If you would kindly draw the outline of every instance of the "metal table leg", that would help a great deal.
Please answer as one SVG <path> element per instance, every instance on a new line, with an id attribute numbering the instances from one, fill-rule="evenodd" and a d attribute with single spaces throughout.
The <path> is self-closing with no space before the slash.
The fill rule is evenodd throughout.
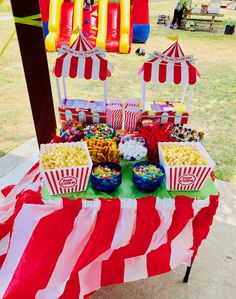
<path id="1" fill-rule="evenodd" d="M 189 282 L 188 281 L 191 269 L 191 268 L 189 265 L 186 270 L 185 277 L 184 275 L 183 282 L 185 283 Z"/>

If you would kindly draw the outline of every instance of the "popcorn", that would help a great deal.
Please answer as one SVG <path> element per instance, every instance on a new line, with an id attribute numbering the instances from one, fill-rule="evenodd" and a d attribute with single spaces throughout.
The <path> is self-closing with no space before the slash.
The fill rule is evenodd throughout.
<path id="1" fill-rule="evenodd" d="M 69 146 L 62 145 L 58 145 L 50 152 L 44 152 L 41 157 L 41 161 L 42 167 L 45 170 L 60 168 L 64 168 L 78 166 L 87 166 L 89 165 L 89 161 L 87 153 L 83 148 L 73 148 Z"/>
<path id="2" fill-rule="evenodd" d="M 207 160 L 203 157 L 200 155 L 199 151 L 189 146 L 180 144 L 173 144 L 171 143 L 167 145 L 162 145 L 161 148 L 163 155 L 164 161 L 165 161 L 167 165 L 174 166 L 183 166 L 181 165 L 187 166 L 191 166 L 195 165 L 202 166 L 206 166 L 207 164 Z"/>

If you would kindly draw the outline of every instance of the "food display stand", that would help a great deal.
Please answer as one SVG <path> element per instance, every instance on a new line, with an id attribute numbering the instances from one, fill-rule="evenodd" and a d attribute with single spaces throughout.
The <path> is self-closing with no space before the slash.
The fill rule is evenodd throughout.
<path id="1" fill-rule="evenodd" d="M 5 187 L 0 193 L 0 298 L 49 298 L 84 299 L 102 287 L 146 278 L 168 272 L 182 264 L 188 266 L 183 281 L 188 282 L 189 273 L 201 243 L 208 235 L 218 204 L 219 195 L 211 175 L 212 168 L 202 156 L 195 153 L 192 145 L 180 150 L 177 140 L 173 142 L 179 147 L 177 152 L 172 145 L 173 162 L 169 178 L 161 163 L 167 163 L 164 146 L 159 150 L 163 155 L 159 165 L 153 161 L 146 161 L 146 154 L 151 143 L 138 141 L 143 136 L 138 136 L 144 128 L 139 127 L 137 119 L 141 112 L 135 101 L 128 103 L 132 108 L 126 115 L 125 123 L 127 127 L 123 130 L 110 124 L 105 124 L 108 86 L 107 79 L 111 75 L 112 67 L 103 57 L 103 53 L 100 48 L 91 48 L 81 33 L 71 48 L 63 46 L 60 50 L 63 54 L 56 61 L 53 71 L 56 78 L 59 101 L 59 112 L 63 116 L 62 120 L 72 120 L 68 130 L 68 122 L 59 130 L 61 134 L 45 145 L 41 144 L 40 163 L 36 163 L 17 185 Z M 192 64 L 192 57 L 184 55 L 177 42 L 163 53 L 153 52 L 156 57 L 144 64 L 140 71 L 143 81 L 142 103 L 145 108 L 145 94 L 146 82 L 172 83 L 184 85 L 182 100 L 186 97 L 187 85 L 190 85 L 187 107 L 189 106 L 194 84 L 198 81 L 199 73 Z M 68 98 L 65 78 L 98 79 L 104 82 L 104 102 L 95 102 Z M 92 166 L 92 150 L 98 152 L 103 148 L 105 161 Z M 99 183 L 119 183 L 114 190 L 103 190 L 92 181 L 96 178 Z M 171 143 L 162 131 L 161 139 L 152 140 L 154 145 L 168 140 L 167 148 Z M 119 159 L 113 159 L 107 154 L 112 146 Z M 118 143 L 129 144 L 126 148 L 127 157 L 118 147 Z M 169 187 L 163 183 L 164 176 L 173 183 L 174 187 Z M 143 187 L 158 183 L 152 191 L 141 188 L 140 181 Z M 68 141 L 77 133 L 82 133 L 78 141 Z M 182 152 L 182 159 L 190 163 L 175 164 Z M 117 103 L 111 107 L 118 106 L 121 115 L 127 111 Z M 68 135 L 65 144 L 62 140 L 61 132 Z M 117 134 L 120 130 L 124 136 L 119 140 Z M 99 122 L 99 124 L 85 125 L 83 123 Z M 61 95 L 60 82 L 62 80 L 63 96 Z M 115 109 L 114 119 L 119 119 L 117 112 Z M 146 128 L 155 130 L 157 124 Z M 59 137 L 58 147 L 53 142 Z M 154 132 L 147 135 L 156 138 Z M 77 146 L 83 137 L 83 145 Z M 120 170 L 114 169 L 114 164 L 118 165 Z M 141 155 L 145 146 L 145 156 Z M 113 164 L 109 170 L 107 163 Z M 79 120 L 76 125 L 73 120 Z M 151 168 L 156 170 L 150 173 Z M 158 151 L 158 146 L 153 151 Z M 161 123 L 157 131 L 161 129 Z"/>
<path id="2" fill-rule="evenodd" d="M 60 196 L 50 197 L 43 186 L 38 162 L 16 186 L 7 188 L 0 193 L 1 199 L 5 201 L 0 207 L 0 279 L 1 283 L 0 298 L 86 298 L 100 288 L 104 286 L 132 281 L 146 278 L 171 271 L 180 264 L 184 264 L 188 266 L 184 281 L 187 282 L 190 270 L 199 247 L 208 234 L 217 208 L 219 195 L 210 176 L 200 192 L 167 192 L 164 186 L 155 193 L 147 195 L 136 191 L 128 178 L 130 174 L 129 167 L 123 174 L 124 186 L 111 195 L 94 191 L 90 185 L 86 192 Z"/>
<path id="3" fill-rule="evenodd" d="M 59 102 L 59 111 L 62 122 L 63 121 L 71 119 L 76 119 L 82 122 L 99 123 L 99 122 L 104 123 L 106 120 L 105 108 L 108 101 L 108 77 L 110 77 L 113 70 L 111 65 L 104 57 L 104 51 L 98 47 L 94 48 L 91 46 L 81 33 L 71 47 L 63 46 L 58 51 L 63 54 L 56 59 L 55 65 L 53 69 L 53 73 L 55 76 Z M 66 78 L 76 79 L 74 78 L 89 80 L 99 80 L 104 82 L 104 97 L 103 101 L 92 101 L 81 99 L 69 99 L 66 86 Z M 63 94 L 61 91 L 63 88 Z"/>
<path id="4" fill-rule="evenodd" d="M 155 51 L 151 54 L 151 59 L 144 63 L 138 72 L 142 80 L 142 93 L 141 97 L 143 109 L 145 110 L 146 94 L 146 87 L 147 83 L 167 84 L 167 86 L 171 84 L 180 85 L 184 86 L 181 98 L 178 102 L 171 101 L 161 102 L 160 101 L 155 104 L 151 105 L 151 111 L 144 111 L 141 118 L 160 118 L 162 123 L 169 122 L 185 124 L 187 123 L 189 115 L 188 113 L 190 104 L 193 94 L 193 90 L 200 77 L 200 73 L 193 64 L 193 56 L 189 55 L 185 57 L 178 40 L 162 53 Z"/>

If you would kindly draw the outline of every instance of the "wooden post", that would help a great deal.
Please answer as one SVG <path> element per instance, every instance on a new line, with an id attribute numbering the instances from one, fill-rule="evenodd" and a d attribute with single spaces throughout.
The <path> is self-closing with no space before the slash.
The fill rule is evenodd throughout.
<path id="1" fill-rule="evenodd" d="M 50 80 L 46 55 L 42 28 L 34 26 L 17 23 L 15 25 L 18 39 L 25 76 L 30 102 L 38 143 L 38 144 L 51 142 L 51 135 L 55 130 L 56 126 L 56 122 L 52 96 Z M 24 17 L 34 15 L 40 13 L 39 5 L 38 1 L 26 0 L 11 0 L 11 4 L 14 17 Z M 17 96 L 17 90 L 16 92 L 16 98 Z"/>

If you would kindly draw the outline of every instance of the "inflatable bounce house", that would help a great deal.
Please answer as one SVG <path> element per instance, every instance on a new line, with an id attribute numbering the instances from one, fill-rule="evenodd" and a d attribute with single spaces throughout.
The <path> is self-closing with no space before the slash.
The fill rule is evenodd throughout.
<path id="1" fill-rule="evenodd" d="M 93 0 L 76 0 L 72 1 L 66 0 L 39 0 L 42 17 L 45 39 L 46 50 L 51 52 L 55 51 L 63 45 L 72 45 L 76 39 L 80 30 L 92 46 L 100 47 L 104 50 L 111 52 L 129 53 L 130 51 L 132 42 L 143 43 L 147 41 L 150 32 L 149 15 L 148 0 L 122 0 L 118 1 L 98 0 L 95 4 Z"/>

